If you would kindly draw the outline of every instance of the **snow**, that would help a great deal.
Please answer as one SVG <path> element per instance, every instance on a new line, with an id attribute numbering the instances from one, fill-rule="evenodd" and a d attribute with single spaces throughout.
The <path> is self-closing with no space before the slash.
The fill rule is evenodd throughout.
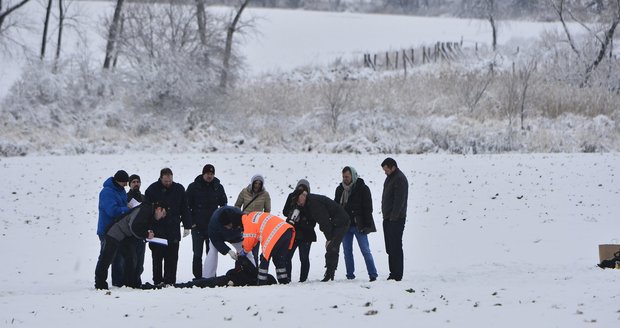
<path id="1" fill-rule="evenodd" d="M 345 326 L 358 327 L 396 326 L 447 327 L 617 327 L 620 322 L 620 270 L 598 269 L 598 244 L 618 242 L 617 215 L 620 211 L 619 186 L 615 173 L 620 164 L 619 154 L 548 154 L 459 156 L 455 155 L 399 155 L 394 157 L 410 182 L 408 217 L 404 232 L 405 272 L 402 282 L 386 281 L 387 263 L 381 227 L 380 200 L 384 175 L 379 165 L 386 155 L 261 154 L 193 154 L 135 153 L 121 155 L 42 156 L 0 158 L 5 187 L 0 191 L 0 247 L 4 264 L 0 268 L 0 326 L 32 327 L 71 326 L 106 327 L 117 326 L 158 327 L 175 325 L 233 327 L 252 325 L 263 327 L 288 327 Z M 317 230 L 319 240 L 312 245 L 310 281 L 298 284 L 299 262 L 294 258 L 292 284 L 261 287 L 167 289 L 146 291 L 112 287 L 109 294 L 92 288 L 99 243 L 96 234 L 98 193 L 104 180 L 120 168 L 142 176 L 142 190 L 157 179 L 160 168 L 169 166 L 175 174 L 175 181 L 187 186 L 207 163 L 214 164 L 231 203 L 253 174 L 263 173 L 277 215 L 296 180 L 307 177 L 314 192 L 332 197 L 343 166 L 353 165 L 371 188 L 378 232 L 368 236 L 379 273 L 378 281 L 368 282 L 360 251 L 354 246 L 357 280 L 346 280 L 342 254 L 335 280 L 322 284 L 324 236 Z M 191 239 L 181 240 L 178 282 L 191 280 Z M 151 281 L 151 251 L 147 250 L 143 281 Z M 220 256 L 219 275 L 232 267 L 232 260 Z"/>
<path id="2" fill-rule="evenodd" d="M 619 243 L 617 216 L 620 211 L 619 186 L 615 174 L 620 162 L 618 153 L 599 154 L 453 155 L 399 155 L 394 157 L 410 181 L 408 219 L 404 232 L 405 276 L 401 282 L 387 281 L 387 263 L 381 226 L 380 199 L 384 175 L 379 165 L 386 155 L 281 154 L 277 148 L 270 153 L 238 154 L 131 152 L 121 155 L 37 156 L 0 158 L 5 187 L 0 190 L 0 246 L 3 262 L 0 268 L 0 326 L 39 327 L 102 327 L 121 326 L 152 327 L 187 325 L 286 327 L 347 326 L 356 327 L 398 326 L 445 327 L 617 327 L 620 322 L 620 270 L 598 269 L 597 244 Z M 157 179 L 160 168 L 171 167 L 177 181 L 187 187 L 205 163 L 213 163 L 231 202 L 256 172 L 264 175 L 275 213 L 279 214 L 287 195 L 299 178 L 308 178 L 314 192 L 332 197 L 343 166 L 353 165 L 372 190 L 378 232 L 368 236 L 380 276 L 376 282 L 368 282 L 360 251 L 354 246 L 358 279 L 346 280 L 342 255 L 335 281 L 322 283 L 324 238 L 318 230 L 319 241 L 312 246 L 310 281 L 298 284 L 299 262 L 294 258 L 292 284 L 263 287 L 167 289 L 146 291 L 112 287 L 110 293 L 93 289 L 99 242 L 96 233 L 98 193 L 104 180 L 120 168 L 142 175 L 142 190 Z M 329 62 L 341 58 L 444 41 L 489 44 L 490 34 L 486 21 L 343 13 L 249 9 L 249 16 L 258 17 L 255 35 L 247 35 L 241 48 L 246 57 L 248 77 L 288 70 L 304 65 Z M 84 56 L 98 62 L 103 60 L 103 44 L 98 23 L 104 13 L 114 10 L 111 2 L 75 2 L 82 30 L 67 38 L 64 56 Z M 500 26 L 499 45 L 535 37 L 554 24 L 504 21 Z M 12 83 L 18 79 L 24 61 L 20 53 L 10 57 L 0 56 L 0 98 L 6 96 Z M 191 280 L 191 239 L 183 239 L 180 248 L 178 283 Z M 39 31 L 23 31 L 20 41 L 30 47 L 27 57 L 36 58 Z M 24 7 L 26 17 L 42 17 L 41 2 L 31 2 Z M 134 140 L 148 151 L 167 141 Z M 151 259 L 147 249 L 143 281 L 151 281 Z M 232 260 L 221 256 L 219 274 L 232 267 Z M 98 151 L 120 147 L 114 143 L 91 145 Z M 608 124 L 604 117 L 592 124 Z M 387 136 L 379 142 L 394 142 Z"/>
<path id="3" fill-rule="evenodd" d="M 382 52 L 425 45 L 429 46 L 439 42 L 464 42 L 465 46 L 489 45 L 491 41 L 490 25 L 484 20 L 460 19 L 455 18 L 319 12 L 312 11 L 248 8 L 244 13 L 244 19 L 254 19 L 254 29 L 246 31 L 246 36 L 239 35 L 239 51 L 246 59 L 246 77 L 259 78 L 263 73 L 287 72 L 299 67 L 309 65 L 323 65 L 341 58 L 362 58 L 365 52 Z M 115 3 L 104 1 L 77 1 L 68 6 L 67 15 L 72 18 L 63 38 L 63 59 L 78 56 L 89 59 L 98 66 L 103 63 L 105 44 L 103 37 L 106 33 L 102 26 L 102 19 L 113 12 Z M 0 99 L 6 96 L 10 87 L 18 78 L 27 59 L 38 60 L 41 34 L 40 22 L 35 18 L 44 17 L 45 3 L 32 1 L 17 12 L 32 27 L 28 30 L 20 30 L 16 39 L 28 49 L 24 55 L 18 52 L 11 56 L 0 52 Z M 509 41 L 517 39 L 529 39 L 537 37 L 545 30 L 561 28 L 557 23 L 514 21 L 500 21 L 499 26 L 498 43 L 503 46 Z M 56 24 L 53 17 L 50 45 L 46 59 L 52 58 L 55 50 Z M 231 8 L 214 6 L 209 9 L 213 13 L 226 14 Z"/>

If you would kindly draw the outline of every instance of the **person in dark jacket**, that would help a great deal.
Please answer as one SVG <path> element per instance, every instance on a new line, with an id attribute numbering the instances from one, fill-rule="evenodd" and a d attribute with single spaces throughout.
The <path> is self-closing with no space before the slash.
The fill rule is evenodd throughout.
<path id="1" fill-rule="evenodd" d="M 387 280 L 394 280 L 399 281 L 403 278 L 404 262 L 402 239 L 406 219 L 408 192 L 408 180 L 398 167 L 395 160 L 388 157 L 380 164 L 387 176 L 383 185 L 382 203 L 383 226 L 386 251 L 388 255 L 389 268 L 390 272 Z"/>
<path id="2" fill-rule="evenodd" d="M 235 267 L 231 269 L 223 276 L 218 276 L 210 278 L 205 278 L 195 279 L 186 283 L 175 284 L 175 287 L 180 288 L 187 288 L 198 287 L 203 288 L 207 287 L 212 288 L 216 287 L 241 286 L 256 286 L 258 281 L 257 277 L 258 275 L 258 270 L 251 260 L 244 256 L 235 261 Z M 264 284 L 271 285 L 278 283 L 273 275 L 269 274 L 267 282 Z"/>
<path id="3" fill-rule="evenodd" d="M 310 267 L 310 263 L 309 256 L 312 243 L 317 240 L 315 229 L 316 223 L 312 218 L 305 215 L 308 213 L 302 213 L 298 210 L 296 215 L 294 215 L 296 207 L 296 205 L 293 201 L 294 191 L 288 195 L 282 212 L 287 218 L 287 222 L 294 226 L 296 232 L 294 242 L 291 250 L 289 254 L 289 260 L 287 266 L 287 272 L 289 277 L 292 277 L 291 273 L 292 269 L 292 259 L 297 248 L 299 248 L 300 272 L 299 282 L 304 282 L 307 280 Z M 300 179 L 297 184 L 295 190 L 301 190 L 310 193 L 310 185 L 308 181 L 304 179 Z"/>
<path id="4" fill-rule="evenodd" d="M 97 234 L 100 241 L 100 254 L 103 250 L 105 237 L 105 233 L 116 217 L 117 218 L 130 211 L 130 206 L 127 201 L 127 194 L 125 190 L 129 177 L 126 171 L 122 170 L 118 170 L 113 177 L 108 177 L 103 184 L 103 188 L 99 194 L 99 202 L 98 206 L 99 212 L 97 230 Z M 112 270 L 112 283 L 114 286 L 121 287 L 124 285 L 124 261 L 123 257 L 120 253 L 113 259 Z"/>
<path id="5" fill-rule="evenodd" d="M 99 256 L 95 272 L 95 289 L 108 289 L 107 279 L 108 273 L 108 269 L 112 262 L 119 248 L 120 243 L 129 238 L 146 239 L 151 239 L 155 236 L 152 229 L 155 223 L 166 216 L 166 205 L 162 203 L 157 203 L 152 205 L 149 203 L 142 203 L 111 225 L 105 234 L 103 245 L 103 250 Z M 137 280 L 129 281 L 125 281 L 125 285 L 136 288 L 141 286 Z M 126 262 L 131 263 L 136 260 L 127 254 Z M 125 271 L 133 271 L 132 265 L 125 266 Z M 136 276 L 130 272 L 129 276 Z"/>
<path id="6" fill-rule="evenodd" d="M 325 282 L 334 279 L 335 272 L 337 268 L 339 256 L 339 249 L 344 235 L 349 227 L 350 223 L 349 217 L 343 207 L 331 199 L 323 195 L 311 194 L 297 189 L 293 198 L 301 212 L 307 217 L 311 217 L 318 223 L 320 230 L 324 233 L 326 240 L 326 252 L 325 256 L 326 266 L 326 271 L 324 277 L 321 281 Z"/>
<path id="7" fill-rule="evenodd" d="M 233 222 L 241 222 L 242 211 L 238 208 L 233 206 L 223 206 L 216 210 L 210 220 L 208 229 L 209 237 L 209 250 L 204 262 L 203 273 L 203 278 L 211 278 L 216 276 L 218 261 L 218 253 L 225 255 L 229 255 L 233 260 L 237 260 L 237 253 L 242 251 L 243 231 L 241 225 L 233 225 Z M 245 255 L 255 263 L 251 252 Z M 231 243 L 235 250 L 232 250 L 226 243 Z"/>
<path id="8" fill-rule="evenodd" d="M 142 203 L 144 199 L 144 195 L 140 192 L 141 185 L 141 180 L 140 176 L 136 174 L 133 174 L 129 176 L 129 190 L 127 193 L 128 203 L 131 199 L 135 199 L 138 202 Z"/>
<path id="9" fill-rule="evenodd" d="M 129 251 L 135 254 L 135 269 L 130 271 L 134 271 L 135 277 L 130 279 L 135 279 L 138 285 L 141 285 L 141 275 L 144 271 L 145 241 L 146 240 L 134 238 L 128 238 L 121 244 L 126 244 L 129 249 Z M 127 200 L 129 203 L 133 199 L 137 202 L 142 203 L 144 199 L 144 195 L 140 192 L 141 180 L 140 176 L 136 174 L 129 175 L 129 190 L 127 193 Z M 119 254 L 124 253 L 119 250 Z M 122 248 L 126 245 L 120 247 Z"/>
<path id="10" fill-rule="evenodd" d="M 214 211 L 227 204 L 227 196 L 224 188 L 221 184 L 219 179 L 215 177 L 215 167 L 211 164 L 206 164 L 202 170 L 202 174 L 197 176 L 193 182 L 189 184 L 186 192 L 188 204 L 192 219 L 192 232 L 193 253 L 192 270 L 193 274 L 196 279 L 202 278 L 202 274 L 203 264 L 202 260 L 203 250 L 206 249 L 205 254 L 209 253 L 209 245 L 208 230 L 210 219 Z"/>
<path id="11" fill-rule="evenodd" d="M 334 200 L 343 206 L 351 220 L 350 226 L 343 239 L 343 247 L 345 262 L 347 279 L 355 279 L 355 270 L 352 246 L 354 237 L 356 238 L 365 262 L 370 281 L 375 281 L 378 275 L 370 248 L 367 234 L 371 232 L 377 232 L 372 214 L 372 199 L 370 190 L 362 178 L 359 178 L 356 171 L 353 167 L 347 166 L 342 169 L 342 181 L 336 189 Z"/>
<path id="12" fill-rule="evenodd" d="M 176 283 L 176 278 L 178 258 L 179 244 L 181 238 L 180 227 L 180 223 L 183 223 L 184 230 L 183 237 L 189 236 L 190 231 L 191 221 L 184 187 L 180 184 L 173 181 L 173 174 L 170 168 L 165 168 L 160 171 L 160 176 L 159 180 L 151 184 L 147 189 L 145 193 L 145 200 L 152 203 L 165 201 L 169 206 L 167 215 L 165 219 L 157 222 L 154 227 L 155 235 L 168 241 L 168 246 L 152 243 L 148 244 L 152 252 L 153 274 L 153 281 L 155 285 L 163 284 L 170 285 Z"/>

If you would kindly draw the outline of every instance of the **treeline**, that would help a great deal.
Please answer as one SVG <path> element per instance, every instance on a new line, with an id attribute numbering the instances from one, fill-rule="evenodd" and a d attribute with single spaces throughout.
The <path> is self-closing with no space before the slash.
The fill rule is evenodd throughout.
<path id="1" fill-rule="evenodd" d="M 483 0 L 252 0 L 250 6 L 254 7 L 299 9 L 329 11 L 347 11 L 369 13 L 383 13 L 433 16 L 446 15 L 458 17 L 477 18 L 485 18 L 490 8 L 498 19 L 519 19 L 558 20 L 550 3 L 560 3 L 567 9 L 573 11 L 575 15 L 587 16 L 589 14 L 600 14 L 613 9 L 617 1 L 612 0 Z M 235 6 L 240 0 L 207 0 L 208 4 Z M 191 2 L 190 0 L 178 0 L 180 1 Z"/>

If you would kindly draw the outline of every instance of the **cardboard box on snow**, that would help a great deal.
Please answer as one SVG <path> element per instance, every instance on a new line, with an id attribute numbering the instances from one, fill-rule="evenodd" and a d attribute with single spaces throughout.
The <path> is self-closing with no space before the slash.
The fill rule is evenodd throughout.
<path id="1" fill-rule="evenodd" d="M 615 253 L 620 251 L 620 244 L 602 244 L 600 245 L 599 246 L 599 258 L 601 263 L 604 260 L 610 260 L 614 258 L 614 253 Z"/>

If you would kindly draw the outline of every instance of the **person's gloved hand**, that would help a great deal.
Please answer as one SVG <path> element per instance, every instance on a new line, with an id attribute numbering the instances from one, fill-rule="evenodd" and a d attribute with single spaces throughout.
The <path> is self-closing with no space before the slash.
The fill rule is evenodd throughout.
<path id="1" fill-rule="evenodd" d="M 238 257 L 245 257 L 247 254 L 244 249 L 241 249 L 240 253 L 239 251 L 238 253 Z"/>
<path id="2" fill-rule="evenodd" d="M 192 231 L 189 229 L 184 229 L 183 234 L 183 238 L 187 237 L 190 233 Z"/>
<path id="3" fill-rule="evenodd" d="M 232 250 L 229 250 L 228 254 L 232 259 L 236 261 L 238 257 L 237 253 L 231 249 Z"/>

